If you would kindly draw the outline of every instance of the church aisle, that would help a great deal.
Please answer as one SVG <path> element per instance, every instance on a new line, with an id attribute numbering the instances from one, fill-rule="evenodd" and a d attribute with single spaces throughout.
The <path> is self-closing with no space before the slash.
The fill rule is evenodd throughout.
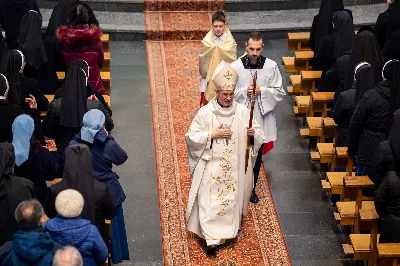
<path id="1" fill-rule="evenodd" d="M 124 164 L 115 168 L 127 197 L 124 203 L 124 211 L 131 261 L 118 264 L 122 266 L 163 266 L 162 244 L 160 230 L 160 219 L 154 155 L 154 148 L 152 130 L 148 76 L 145 46 L 144 42 L 126 42 L 110 41 L 111 59 L 112 92 L 111 93 L 113 116 L 115 127 L 112 134 L 129 155 L 128 161 Z"/>
<path id="2" fill-rule="evenodd" d="M 198 58 L 201 37 L 208 31 L 210 16 L 209 12 L 187 13 L 183 12 L 169 15 L 156 12 L 144 12 L 148 31 L 145 35 L 153 41 L 146 41 L 153 119 L 153 125 L 156 155 L 161 217 L 161 226 L 163 241 L 164 260 L 166 265 L 280 265 L 284 266 L 291 265 L 266 179 L 265 174 L 260 177 L 260 194 L 263 198 L 259 204 L 251 207 L 237 239 L 228 242 L 220 250 L 215 258 L 206 256 L 204 252 L 204 243 L 193 234 L 186 231 L 184 218 L 189 190 L 191 181 L 189 176 L 186 147 L 184 136 L 199 106 L 199 85 Z M 183 27 L 181 32 L 176 30 L 178 25 L 189 25 L 189 21 L 196 21 L 194 34 L 190 35 L 190 29 Z M 199 36 L 198 31 L 203 31 L 203 35 Z M 193 20 L 194 16 L 200 20 Z"/>

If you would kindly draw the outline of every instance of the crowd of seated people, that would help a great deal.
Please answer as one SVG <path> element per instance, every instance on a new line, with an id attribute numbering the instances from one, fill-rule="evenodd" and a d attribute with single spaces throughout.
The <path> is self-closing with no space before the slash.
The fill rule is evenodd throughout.
<path id="1" fill-rule="evenodd" d="M 377 212 L 382 219 L 380 231 L 380 242 L 400 242 L 400 145 L 398 134 L 400 129 L 400 76 L 400 21 L 400 0 L 387 0 L 388 10 L 379 15 L 375 27 L 362 26 L 355 34 L 351 12 L 344 9 L 343 1 L 333 0 L 322 0 L 319 14 L 314 18 L 310 41 L 311 48 L 314 52 L 312 69 L 322 71 L 322 77 L 318 84 L 318 91 L 326 91 L 335 92 L 331 115 L 338 126 L 338 134 L 335 145 L 339 147 L 348 147 L 348 152 L 356 163 L 356 176 L 368 175 L 375 184 L 375 207 Z"/>
<path id="2" fill-rule="evenodd" d="M 88 5 L 79 1 L 60 0 L 53 10 L 46 33 L 42 33 L 42 17 L 35 0 L 13 1 L 0 2 L 0 22 L 6 33 L 5 38 L 0 33 L 0 265 L 103 265 L 109 257 L 114 265 L 130 259 L 122 205 L 126 198 L 117 174 L 113 170 L 113 165 L 122 165 L 129 157 L 110 134 L 114 126 L 111 109 L 103 97 L 105 91 L 100 75 L 104 57 L 103 47 L 100 38 L 102 33 L 95 15 Z M 65 72 L 65 79 L 60 82 L 57 71 Z M 54 95 L 50 103 L 46 94 Z"/>

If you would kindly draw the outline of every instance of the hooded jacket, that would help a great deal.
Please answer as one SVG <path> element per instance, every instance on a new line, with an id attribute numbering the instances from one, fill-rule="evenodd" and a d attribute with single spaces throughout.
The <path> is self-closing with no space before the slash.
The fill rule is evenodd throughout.
<path id="1" fill-rule="evenodd" d="M 78 59 L 85 60 L 89 66 L 89 82 L 91 86 L 98 90 L 103 95 L 105 92 L 103 84 L 100 74 L 100 70 L 103 65 L 104 57 L 103 47 L 100 39 L 102 32 L 98 26 L 94 25 L 82 25 L 78 26 L 60 26 L 57 31 L 57 36 L 60 46 L 60 53 L 62 56 L 67 67 L 74 61 Z"/>
<path id="2" fill-rule="evenodd" d="M 349 143 L 348 150 L 350 154 L 357 155 L 357 162 L 364 165 L 368 166 L 372 155 L 376 147 L 383 141 L 387 140 L 387 129 L 390 122 L 389 116 L 391 104 L 391 92 L 389 83 L 387 80 L 379 83 L 374 89 L 370 90 L 364 94 L 356 108 L 351 120 L 350 125 Z"/>
<path id="3" fill-rule="evenodd" d="M 54 241 L 64 246 L 67 245 L 71 245 L 78 249 L 82 256 L 85 266 L 94 266 L 102 264 L 106 261 L 108 254 L 108 250 L 98 230 L 95 226 L 91 225 L 90 221 L 79 218 L 64 218 L 60 216 L 56 217 L 45 222 L 44 226 L 49 232 Z"/>
<path id="4" fill-rule="evenodd" d="M 61 248 L 61 245 L 52 241 L 50 234 L 43 228 L 38 228 L 34 229 L 22 229 L 15 232 L 13 241 L 10 241 L 4 244 L 0 249 L 0 261 L 3 265 L 8 266 L 17 265 L 21 266 L 30 265 L 45 266 L 52 265 L 52 260 L 57 249 Z"/>

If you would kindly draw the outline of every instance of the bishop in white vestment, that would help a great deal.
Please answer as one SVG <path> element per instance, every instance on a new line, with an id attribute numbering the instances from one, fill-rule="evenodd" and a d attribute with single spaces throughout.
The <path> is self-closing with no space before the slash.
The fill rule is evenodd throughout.
<path id="1" fill-rule="evenodd" d="M 250 108 L 250 96 L 252 92 L 253 80 L 253 75 L 257 72 L 256 105 L 255 103 L 254 113 L 256 120 L 263 130 L 265 135 L 264 144 L 258 152 L 257 158 L 254 169 L 254 185 L 256 185 L 258 178 L 260 169 L 262 162 L 262 155 L 266 153 L 266 148 L 270 149 L 273 147 L 273 143 L 277 138 L 277 130 L 274 109 L 279 102 L 283 99 L 286 94 L 282 86 L 282 78 L 277 63 L 261 55 L 263 48 L 263 41 L 259 33 L 253 31 L 249 36 L 246 42 L 246 50 L 247 54 L 233 62 L 231 65 L 238 74 L 239 78 L 235 90 L 235 100 L 239 103 L 244 105 Z M 259 201 L 254 189 L 252 193 L 251 202 L 256 203 Z"/>
<path id="2" fill-rule="evenodd" d="M 186 140 L 188 149 L 189 165 L 192 181 L 186 215 L 187 229 L 207 241 L 207 254 L 211 254 L 216 251 L 217 247 L 227 239 L 231 239 L 236 237 L 241 223 L 242 217 L 246 215 L 250 196 L 253 186 L 253 166 L 257 152 L 264 140 L 264 134 L 256 120 L 253 118 L 253 126 L 249 128 L 250 111 L 244 106 L 234 101 L 234 90 L 237 79 L 237 74 L 228 64 L 223 61 L 215 70 L 213 81 L 217 90 L 216 96 L 207 105 L 202 107 L 195 117 L 186 135 Z M 253 143 L 250 147 L 247 172 L 245 174 L 245 161 L 248 135 Z"/>

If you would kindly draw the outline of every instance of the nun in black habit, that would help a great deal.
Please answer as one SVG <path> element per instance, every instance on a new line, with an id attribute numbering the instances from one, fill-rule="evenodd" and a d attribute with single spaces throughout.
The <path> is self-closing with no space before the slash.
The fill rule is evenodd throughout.
<path id="1" fill-rule="evenodd" d="M 336 91 L 336 87 L 337 82 L 332 82 L 327 76 L 327 71 L 331 69 L 335 63 L 337 59 L 346 54 L 350 52 L 353 45 L 354 35 L 354 27 L 352 18 L 347 11 L 339 11 L 334 14 L 333 20 L 334 34 L 325 37 L 321 40 L 320 47 L 314 56 L 313 61 L 313 70 L 320 70 L 323 72 L 318 87 L 318 91 Z"/>
<path id="2" fill-rule="evenodd" d="M 372 66 L 374 73 L 374 86 L 376 86 L 382 79 L 381 71 L 383 66 L 383 58 L 380 51 L 376 38 L 373 32 L 366 28 L 355 36 L 354 43 L 349 63 L 345 81 L 344 89 L 347 90 L 352 88 L 354 79 L 354 70 L 357 65 L 361 62 L 368 62 Z"/>
<path id="3" fill-rule="evenodd" d="M 87 4 L 77 0 L 60 0 L 56 5 L 53 10 L 49 21 L 47 30 L 46 31 L 46 35 L 53 38 L 56 38 L 56 32 L 58 27 L 62 25 L 68 25 L 68 19 L 69 13 L 73 8 L 75 6 L 79 4 L 84 6 L 87 8 L 89 17 L 89 25 L 93 24 L 99 27 L 99 22 L 98 22 L 92 9 Z"/>
<path id="4" fill-rule="evenodd" d="M 367 174 L 372 155 L 375 149 L 381 142 L 386 140 L 388 136 L 387 129 L 390 128 L 391 122 L 392 90 L 392 86 L 394 79 L 394 70 L 399 67 L 400 61 L 394 60 L 386 63 L 382 70 L 383 80 L 373 89 L 364 94 L 359 102 L 353 115 L 350 124 L 349 142 L 348 149 L 349 154 L 357 156 L 357 168 L 356 175 L 365 175 Z"/>
<path id="5" fill-rule="evenodd" d="M 337 11 L 341 11 L 345 9 L 344 8 L 343 0 L 321 0 L 321 4 L 320 6 L 319 13 L 314 17 L 310 34 L 310 44 L 311 50 L 315 52 L 318 50 L 320 43 L 323 38 L 332 34 L 333 32 L 333 28 L 332 19 L 334 15 Z"/>
<path id="6" fill-rule="evenodd" d="M 349 139 L 349 128 L 351 119 L 355 109 L 357 105 L 360 101 L 363 95 L 369 90 L 374 88 L 373 81 L 373 73 L 371 65 L 365 62 L 362 62 L 356 67 L 353 88 L 349 90 L 339 93 L 336 103 L 333 110 L 332 116 L 335 122 L 338 126 L 338 134 L 336 146 L 341 147 L 347 147 Z"/>
<path id="7" fill-rule="evenodd" d="M 390 2 L 388 9 L 379 15 L 375 25 L 375 34 L 376 34 L 380 49 L 383 49 L 385 45 L 392 33 L 400 29 L 400 0 L 389 0 L 388 3 Z"/>
<path id="8" fill-rule="evenodd" d="M 18 225 L 15 219 L 14 211 L 20 202 L 34 198 L 35 194 L 32 182 L 24 178 L 18 177 L 13 175 L 13 169 L 15 165 L 15 153 L 13 144 L 9 143 L 0 143 L 0 218 L 0 246 L 6 242 L 12 240 L 14 232 L 18 230 Z"/>
<path id="9" fill-rule="evenodd" d="M 82 214 L 82 218 L 89 220 L 94 225 L 96 225 L 104 239 L 106 236 L 105 223 L 105 219 L 112 220 L 116 213 L 117 209 L 106 185 L 94 178 L 94 174 L 92 160 L 92 155 L 88 147 L 83 144 L 76 144 L 68 147 L 65 151 L 66 157 L 64 170 L 61 181 L 51 186 L 51 199 L 45 209 L 46 213 L 49 218 L 54 218 L 57 214 L 55 207 L 55 200 L 58 194 L 64 190 L 69 189 L 74 189 L 80 192 L 84 198 L 85 202 Z"/>
<path id="10" fill-rule="evenodd" d="M 82 126 L 84 114 L 89 110 L 94 109 L 98 109 L 104 113 L 105 117 L 105 126 L 107 131 L 111 131 L 114 126 L 113 122 L 107 111 L 104 107 L 98 100 L 88 99 L 87 94 L 87 77 L 85 72 L 79 67 L 69 68 L 66 76 L 64 86 L 61 92 L 61 97 L 53 100 L 49 105 L 49 109 L 43 121 L 43 126 L 46 136 L 55 139 L 57 146 L 57 151 L 59 154 L 59 172 L 61 176 L 63 171 L 64 151 L 68 144 L 79 131 Z"/>
<path id="11" fill-rule="evenodd" d="M 390 60 L 395 59 L 400 60 L 400 30 L 393 32 L 388 39 L 385 45 L 385 46 L 381 52 L 384 60 L 386 62 Z"/>
<path id="12" fill-rule="evenodd" d="M 20 24 L 19 44 L 18 49 L 24 54 L 26 65 L 24 68 L 24 75 L 37 81 L 37 85 L 40 91 L 46 94 L 54 94 L 59 87 L 60 86 L 56 72 L 57 62 L 61 62 L 57 47 L 57 40 L 42 35 L 41 31 L 42 23 L 42 18 L 38 12 L 30 10 L 23 17 Z"/>
<path id="13" fill-rule="evenodd" d="M 94 95 L 98 100 L 99 102 L 103 104 L 104 107 L 108 112 L 111 118 L 112 115 L 112 111 L 111 109 L 106 102 L 103 96 L 99 91 L 95 89 L 88 83 L 87 84 L 87 97 L 90 97 Z M 89 79 L 89 68 L 88 63 L 84 60 L 79 59 L 74 61 L 69 65 L 69 68 L 77 67 L 82 69 L 86 74 L 86 75 Z M 62 91 L 64 87 L 64 83 L 56 92 L 54 98 L 56 99 L 61 97 Z"/>
<path id="14" fill-rule="evenodd" d="M 0 6 L 0 22 L 2 26 L 5 30 L 7 47 L 10 50 L 17 49 L 18 45 L 17 40 L 19 36 L 19 28 L 20 22 L 25 13 L 30 10 L 34 10 L 40 12 L 36 0 L 2 0 Z"/>

